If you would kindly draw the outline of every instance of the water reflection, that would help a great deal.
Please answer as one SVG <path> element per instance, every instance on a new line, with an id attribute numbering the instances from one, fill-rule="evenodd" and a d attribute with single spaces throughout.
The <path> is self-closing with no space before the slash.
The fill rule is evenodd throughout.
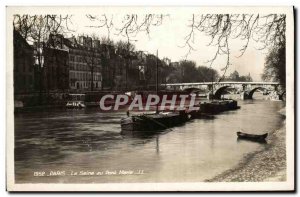
<path id="1" fill-rule="evenodd" d="M 245 139 L 237 138 L 237 142 L 239 143 L 246 142 L 252 142 L 262 144 L 267 144 L 267 141 L 265 139 L 261 140 L 247 139 Z"/>

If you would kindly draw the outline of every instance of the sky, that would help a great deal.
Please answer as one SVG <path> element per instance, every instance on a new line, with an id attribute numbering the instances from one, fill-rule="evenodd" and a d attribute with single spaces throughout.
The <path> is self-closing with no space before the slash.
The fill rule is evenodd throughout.
<path id="1" fill-rule="evenodd" d="M 136 47 L 136 50 L 140 50 L 155 54 L 156 54 L 157 49 L 159 58 L 167 57 L 173 61 L 179 61 L 183 59 L 191 60 L 196 62 L 197 66 L 209 66 L 208 60 L 212 59 L 217 49 L 215 46 L 207 46 L 211 38 L 198 32 L 195 34 L 193 47 L 196 51 L 192 51 L 186 58 L 188 51 L 188 47 L 183 47 L 185 42 L 185 36 L 187 36 L 190 30 L 189 26 L 192 14 L 190 13 L 184 13 L 174 14 L 174 13 L 164 18 L 162 25 L 150 27 L 150 35 L 148 35 L 144 32 L 139 32 L 135 38 L 134 43 Z M 261 75 L 263 71 L 265 58 L 267 54 L 267 50 L 258 50 L 259 46 L 254 41 L 250 42 L 248 47 L 243 56 L 239 57 L 241 48 L 244 43 L 240 40 L 229 40 L 230 50 L 230 66 L 225 75 L 228 75 L 234 71 L 238 71 L 240 75 L 246 75 L 250 74 L 254 81 L 261 81 Z M 117 30 L 111 29 L 110 34 L 108 34 L 107 28 L 101 28 L 89 27 L 92 26 L 97 26 L 100 24 L 98 21 L 92 22 L 84 15 L 76 14 L 72 16 L 72 24 L 71 28 L 75 31 L 71 33 L 76 36 L 80 34 L 91 35 L 95 34 L 99 37 L 108 36 L 115 41 L 127 39 L 121 35 L 116 35 Z M 215 69 L 222 75 L 224 71 L 222 69 L 226 65 L 227 55 L 219 56 L 218 57 L 212 66 Z M 119 27 L 124 14 L 114 14 L 106 16 L 109 18 L 113 16 L 114 27 Z M 139 19 L 144 16 L 138 15 Z"/>

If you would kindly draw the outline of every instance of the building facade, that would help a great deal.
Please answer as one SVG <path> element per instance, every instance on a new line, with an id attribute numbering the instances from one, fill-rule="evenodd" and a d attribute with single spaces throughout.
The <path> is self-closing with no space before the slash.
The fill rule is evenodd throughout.
<path id="1" fill-rule="evenodd" d="M 51 91 L 56 90 L 64 91 L 69 89 L 69 66 L 68 51 L 64 49 L 56 48 L 44 47 L 43 51 L 44 57 L 44 61 L 43 70 L 44 74 L 43 77 L 44 83 L 44 87 L 47 91 Z"/>
<path id="2" fill-rule="evenodd" d="M 16 31 L 13 32 L 14 58 L 14 69 L 13 73 L 14 77 L 14 92 L 17 93 L 24 93 L 28 92 L 33 91 L 34 87 L 34 60 L 33 55 L 34 51 L 32 46 L 30 46 L 24 38 Z"/>
<path id="3" fill-rule="evenodd" d="M 90 91 L 97 90 L 101 90 L 101 84 L 102 80 L 101 71 L 101 64 L 100 53 L 96 51 L 84 51 L 84 49 L 78 48 L 70 48 L 69 51 L 69 61 L 70 67 L 69 74 L 70 72 L 69 82 L 69 86 L 71 90 L 92 90 Z"/>
<path id="4" fill-rule="evenodd" d="M 82 36 L 66 38 L 60 34 L 50 34 L 47 42 L 35 43 L 31 47 L 20 34 L 14 32 L 14 77 L 15 91 L 37 91 L 41 92 L 50 91 L 77 92 L 82 92 L 106 90 L 119 90 L 142 89 L 155 83 L 157 57 L 151 54 L 147 54 L 142 51 L 129 51 L 121 45 L 114 45 L 102 43 L 97 39 L 93 39 L 87 36 Z"/>
<path id="5" fill-rule="evenodd" d="M 49 41 L 53 47 L 62 49 L 67 51 L 69 53 L 65 56 L 68 58 L 69 69 L 68 70 L 68 86 L 71 91 L 96 91 L 102 89 L 101 61 L 101 56 L 100 41 L 92 38 L 87 36 L 80 36 L 76 39 L 73 35 L 71 38 L 65 38 L 61 35 L 49 35 Z"/>

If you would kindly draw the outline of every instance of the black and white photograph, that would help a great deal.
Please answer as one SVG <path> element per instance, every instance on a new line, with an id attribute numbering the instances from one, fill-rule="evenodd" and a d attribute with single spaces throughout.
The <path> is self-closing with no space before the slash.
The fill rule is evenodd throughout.
<path id="1" fill-rule="evenodd" d="M 294 191 L 294 150 L 295 146 L 294 109 L 294 7 L 213 7 L 89 6 L 60 6 L 20 7 L 8 6 L 6 16 L 7 57 L 6 64 L 7 109 L 6 116 L 7 126 L 6 137 L 7 157 L 6 171 L 7 191 L 278 191 Z"/>

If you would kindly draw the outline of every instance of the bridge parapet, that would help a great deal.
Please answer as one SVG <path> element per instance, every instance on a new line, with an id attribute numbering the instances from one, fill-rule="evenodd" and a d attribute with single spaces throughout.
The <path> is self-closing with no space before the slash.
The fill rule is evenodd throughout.
<path id="1" fill-rule="evenodd" d="M 283 88 L 280 83 L 276 82 L 238 82 L 228 81 L 226 82 L 209 82 L 187 83 L 181 83 L 165 84 L 161 84 L 164 86 L 174 90 L 182 90 L 194 88 L 197 89 L 207 89 L 205 90 L 210 91 L 214 90 L 214 98 L 219 99 L 217 98 L 221 98 L 221 95 L 225 93 L 227 88 L 232 88 L 237 90 L 237 92 L 243 92 L 245 100 L 246 99 L 251 99 L 255 91 L 260 90 L 264 90 L 269 92 L 274 91 L 278 91 L 278 89 L 283 89 Z"/>

